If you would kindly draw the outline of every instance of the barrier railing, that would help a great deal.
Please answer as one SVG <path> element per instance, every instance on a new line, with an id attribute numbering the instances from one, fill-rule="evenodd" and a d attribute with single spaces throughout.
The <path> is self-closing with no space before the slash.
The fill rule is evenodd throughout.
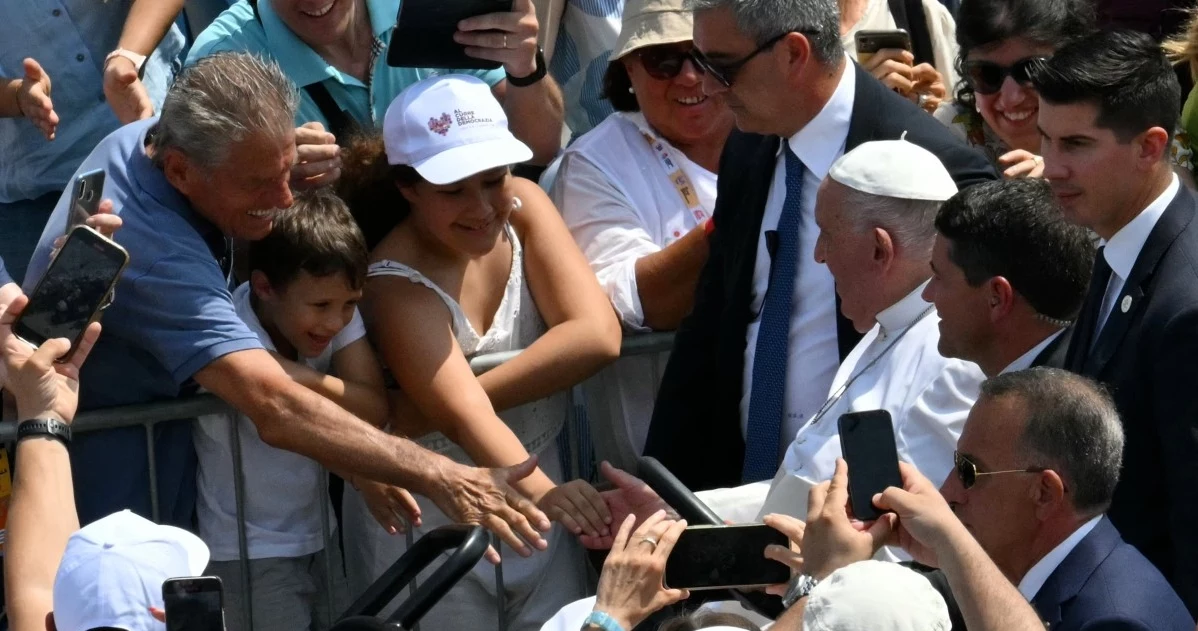
<path id="1" fill-rule="evenodd" d="M 160 522 L 160 513 L 153 429 L 159 423 L 234 411 L 231 406 L 212 394 L 200 394 L 180 399 L 94 410 L 81 413 L 72 421 L 72 433 L 80 433 L 119 428 L 141 426 L 145 429 L 152 521 Z M 244 605 L 243 618 L 253 630 L 251 601 L 253 592 L 249 568 L 249 558 L 246 534 L 244 484 L 239 423 L 230 423 L 235 488 L 242 601 Z M 579 385 L 566 390 L 567 403 L 565 428 L 570 457 L 570 478 L 577 478 L 581 451 L 579 447 L 582 438 L 576 416 Z M 627 357 L 669 351 L 672 345 L 673 333 L 653 333 L 623 338 L 620 357 Z M 469 362 L 476 375 L 482 374 L 512 360 L 522 351 L 516 350 L 477 356 Z M 0 442 L 11 446 L 16 439 L 17 420 L 0 422 Z M 326 611 L 329 618 L 323 628 L 331 627 L 335 615 L 331 580 L 325 580 Z M 331 537 L 331 527 L 326 502 L 322 509 L 322 533 L 327 543 Z M 498 607 L 498 628 L 502 631 L 507 629 L 502 599 Z M 503 595 L 502 567 L 496 565 L 497 595 Z M 322 552 L 326 573 L 333 570 L 327 544 Z M 413 545 L 412 529 L 407 530 L 407 545 Z M 323 495 L 327 495 L 326 483 L 322 483 Z M 411 586 L 414 594 L 417 587 L 414 580 Z M 493 543 L 498 548 L 499 540 L 493 537 Z"/>

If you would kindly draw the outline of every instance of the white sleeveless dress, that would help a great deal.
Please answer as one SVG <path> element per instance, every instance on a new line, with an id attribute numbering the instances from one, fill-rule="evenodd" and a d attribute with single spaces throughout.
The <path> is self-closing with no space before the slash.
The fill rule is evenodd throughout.
<path id="1" fill-rule="evenodd" d="M 586 595 L 586 569 L 582 550 L 576 539 L 557 523 L 546 537 L 550 547 L 525 559 L 506 547 L 502 550 L 507 630 L 536 630 L 562 606 Z M 454 336 L 466 357 L 525 348 L 548 330 L 529 292 L 524 274 L 522 246 L 510 224 L 504 230 L 512 245 L 511 269 L 503 297 L 489 329 L 481 336 L 475 331 L 458 302 L 416 269 L 387 259 L 369 266 L 368 277 L 398 276 L 427 287 L 437 293 L 451 313 Z M 407 549 L 405 535 L 389 535 L 378 525 L 358 493 L 347 486 L 344 505 L 345 555 L 350 592 L 359 595 Z M 420 624 L 423 629 L 498 629 L 495 567 L 484 560 L 427 614 Z M 556 484 L 564 481 L 556 439 L 566 418 L 567 402 L 564 392 L 499 413 L 500 418 L 511 428 L 530 454 L 539 454 L 539 468 Z M 418 440 L 422 446 L 465 464 L 474 464 L 463 450 L 438 432 Z M 413 533 L 415 538 L 450 522 L 429 499 L 417 495 L 424 524 Z M 397 601 L 409 595 L 406 589 Z"/>

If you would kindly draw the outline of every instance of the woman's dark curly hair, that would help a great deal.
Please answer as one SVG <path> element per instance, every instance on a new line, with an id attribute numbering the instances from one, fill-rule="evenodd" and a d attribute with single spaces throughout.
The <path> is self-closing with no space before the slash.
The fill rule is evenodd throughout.
<path id="1" fill-rule="evenodd" d="M 342 173 L 335 187 L 338 194 L 346 204 L 366 239 L 367 248 L 372 249 L 397 225 L 410 214 L 410 205 L 397 188 L 397 184 L 414 184 L 424 180 L 412 167 L 405 165 L 390 165 L 387 160 L 383 137 L 377 130 L 358 134 L 352 138 L 342 152 Z"/>
<path id="2" fill-rule="evenodd" d="M 1069 42 L 1083 37 L 1096 29 L 1094 11 L 1091 0 L 968 0 L 961 3 L 956 22 L 956 37 L 959 49 L 956 67 L 962 79 L 956 88 L 956 102 L 974 117 L 978 117 L 974 91 L 965 79 L 964 64 L 970 52 L 976 49 L 996 45 L 1011 38 L 1020 38 L 1030 42 L 1058 48 Z"/>

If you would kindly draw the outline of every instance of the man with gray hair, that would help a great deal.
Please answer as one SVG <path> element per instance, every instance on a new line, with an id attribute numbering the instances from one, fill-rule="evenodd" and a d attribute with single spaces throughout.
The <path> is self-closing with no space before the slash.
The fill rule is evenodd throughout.
<path id="1" fill-rule="evenodd" d="M 905 488 L 890 488 L 873 499 L 878 508 L 892 512 L 867 532 L 851 524 L 843 508 L 821 500 L 830 494 L 826 485 L 812 490 L 813 501 L 825 508 L 809 520 L 804 531 L 791 537 L 801 540 L 805 571 L 817 578 L 866 557 L 883 542 L 899 544 L 921 564 L 944 567 L 950 587 L 971 628 L 1006 629 L 1012 625 L 980 624 L 986 620 L 999 621 L 1012 607 L 992 608 L 993 601 L 960 582 L 960 569 L 948 566 L 962 537 L 973 538 L 1052 630 L 1106 629 L 1191 631 L 1195 622 L 1163 575 L 1134 547 L 1126 543 L 1104 513 L 1109 508 L 1120 473 L 1124 443 L 1123 427 L 1111 398 L 1091 380 L 1056 368 L 1039 367 L 999 375 L 984 382 L 955 449 L 955 469 L 936 494 L 932 483 L 913 467 L 901 465 Z"/>
<path id="2" fill-rule="evenodd" d="M 846 57 L 840 42 L 840 17 L 836 0 L 694 0 L 694 62 L 704 70 L 703 91 L 721 95 L 733 112 L 737 128 L 724 146 L 709 259 L 698 281 L 693 311 L 679 328 L 657 399 L 644 452 L 657 458 L 693 491 L 770 479 L 776 471 L 791 439 L 821 409 L 841 363 L 860 339 L 861 331 L 849 318 L 838 315 L 833 274 L 810 258 L 820 231 L 815 222 L 816 193 L 835 159 L 868 141 L 905 138 L 935 155 L 959 188 L 997 177 L 992 166 L 911 102 L 888 89 Z"/>
<path id="3" fill-rule="evenodd" d="M 233 239 L 257 240 L 270 233 L 275 215 L 293 203 L 289 182 L 297 157 L 295 115 L 298 93 L 277 65 L 243 53 L 216 54 L 183 71 L 165 99 L 160 116 L 128 125 L 108 136 L 81 165 L 80 172 L 103 168 L 108 173 L 103 196 L 112 199 L 124 226 L 115 239 L 128 250 L 131 258 L 104 318 L 105 332 L 82 374 L 82 410 L 174 399 L 204 387 L 253 420 L 264 443 L 304 455 L 346 476 L 406 487 L 428 497 L 451 518 L 488 525 L 522 555 L 545 545 L 538 532 L 550 528 L 547 518 L 508 484 L 532 472 L 535 460 L 507 470 L 469 468 L 430 452 L 405 439 L 388 435 L 292 380 L 237 314 L 229 288 Z M 191 527 L 195 499 L 195 461 L 189 421 L 157 423 L 152 433 L 155 462 L 147 461 L 146 429 L 136 426 L 79 435 L 70 449 L 81 524 L 125 508 L 176 526 Z M 51 217 L 34 259 L 47 261 L 55 238 L 64 232 L 71 198 L 65 194 Z M 156 467 L 156 497 L 151 496 L 150 466 Z M 38 282 L 32 268 L 27 287 Z"/>

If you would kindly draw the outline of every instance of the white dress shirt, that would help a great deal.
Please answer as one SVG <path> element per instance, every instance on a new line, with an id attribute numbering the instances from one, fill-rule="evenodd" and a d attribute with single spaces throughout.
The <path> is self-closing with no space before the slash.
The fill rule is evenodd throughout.
<path id="1" fill-rule="evenodd" d="M 689 210 L 659 158 L 641 134 L 641 129 L 651 130 L 641 113 L 618 113 L 609 117 L 564 152 L 550 193 L 567 226 L 591 266 L 627 332 L 647 332 L 634 268 L 638 259 L 663 249 L 691 231 L 701 223 Z M 598 457 L 624 467 L 634 466 L 643 451 L 656 394 L 669 356 L 669 352 L 622 358 L 583 384 Z M 663 139 L 670 157 L 684 170 L 709 216 L 714 207 L 718 177 L 689 159 Z"/>
<path id="2" fill-rule="evenodd" d="M 1028 571 L 1019 583 L 1018 588 L 1021 594 L 1029 601 L 1033 600 L 1047 580 L 1065 559 L 1076 547 L 1096 526 L 1103 516 L 1099 515 L 1086 522 L 1039 561 Z"/>
<path id="3" fill-rule="evenodd" d="M 1063 329 L 1051 334 L 1030 349 L 1003 369 L 999 374 L 1003 374 L 1020 371 L 1030 368 L 1038 355 L 1063 333 Z"/>
<path id="4" fill-rule="evenodd" d="M 1095 341 L 1116 303 L 1143 247 L 1152 230 L 1180 189 L 1179 178 L 1173 173 L 1171 183 L 1161 195 L 1106 242 L 1103 254 L 1112 271 L 1104 297 L 1098 321 L 1101 325 L 1094 328 Z"/>
<path id="5" fill-rule="evenodd" d="M 953 453 L 967 416 L 978 395 L 984 375 L 975 363 L 942 357 L 938 351 L 939 319 L 933 306 L 920 296 L 926 283 L 877 315 L 877 323 L 846 358 L 837 372 L 829 394 L 828 401 L 846 384 L 850 384 L 821 417 L 802 427 L 788 447 L 783 463 L 771 486 L 761 513 L 784 513 L 803 519 L 807 518 L 807 496 L 811 487 L 834 476 L 836 459 L 842 456 L 837 427 L 837 418 L 846 413 L 885 408 L 892 416 L 899 459 L 914 465 L 933 481 L 943 480 L 953 468 Z"/>
<path id="6" fill-rule="evenodd" d="M 818 115 L 779 149 L 773 180 L 766 203 L 756 256 L 750 309 L 755 318 L 748 325 L 740 415 L 742 434 L 747 437 L 748 420 L 755 352 L 760 325 L 760 313 L 769 282 L 771 256 L 766 244 L 765 232 L 777 229 L 786 195 L 785 176 L 785 159 L 781 152 L 787 145 L 804 164 L 799 235 L 799 257 L 793 291 L 794 296 L 789 335 L 787 384 L 783 407 L 779 455 L 798 430 L 825 401 L 829 386 L 840 362 L 838 341 L 834 282 L 826 266 L 816 263 L 813 257 L 819 231 L 814 218 L 815 199 L 819 187 L 834 161 L 843 154 L 850 124 L 855 94 L 855 73 L 851 62 L 846 62 L 838 87 Z"/>

